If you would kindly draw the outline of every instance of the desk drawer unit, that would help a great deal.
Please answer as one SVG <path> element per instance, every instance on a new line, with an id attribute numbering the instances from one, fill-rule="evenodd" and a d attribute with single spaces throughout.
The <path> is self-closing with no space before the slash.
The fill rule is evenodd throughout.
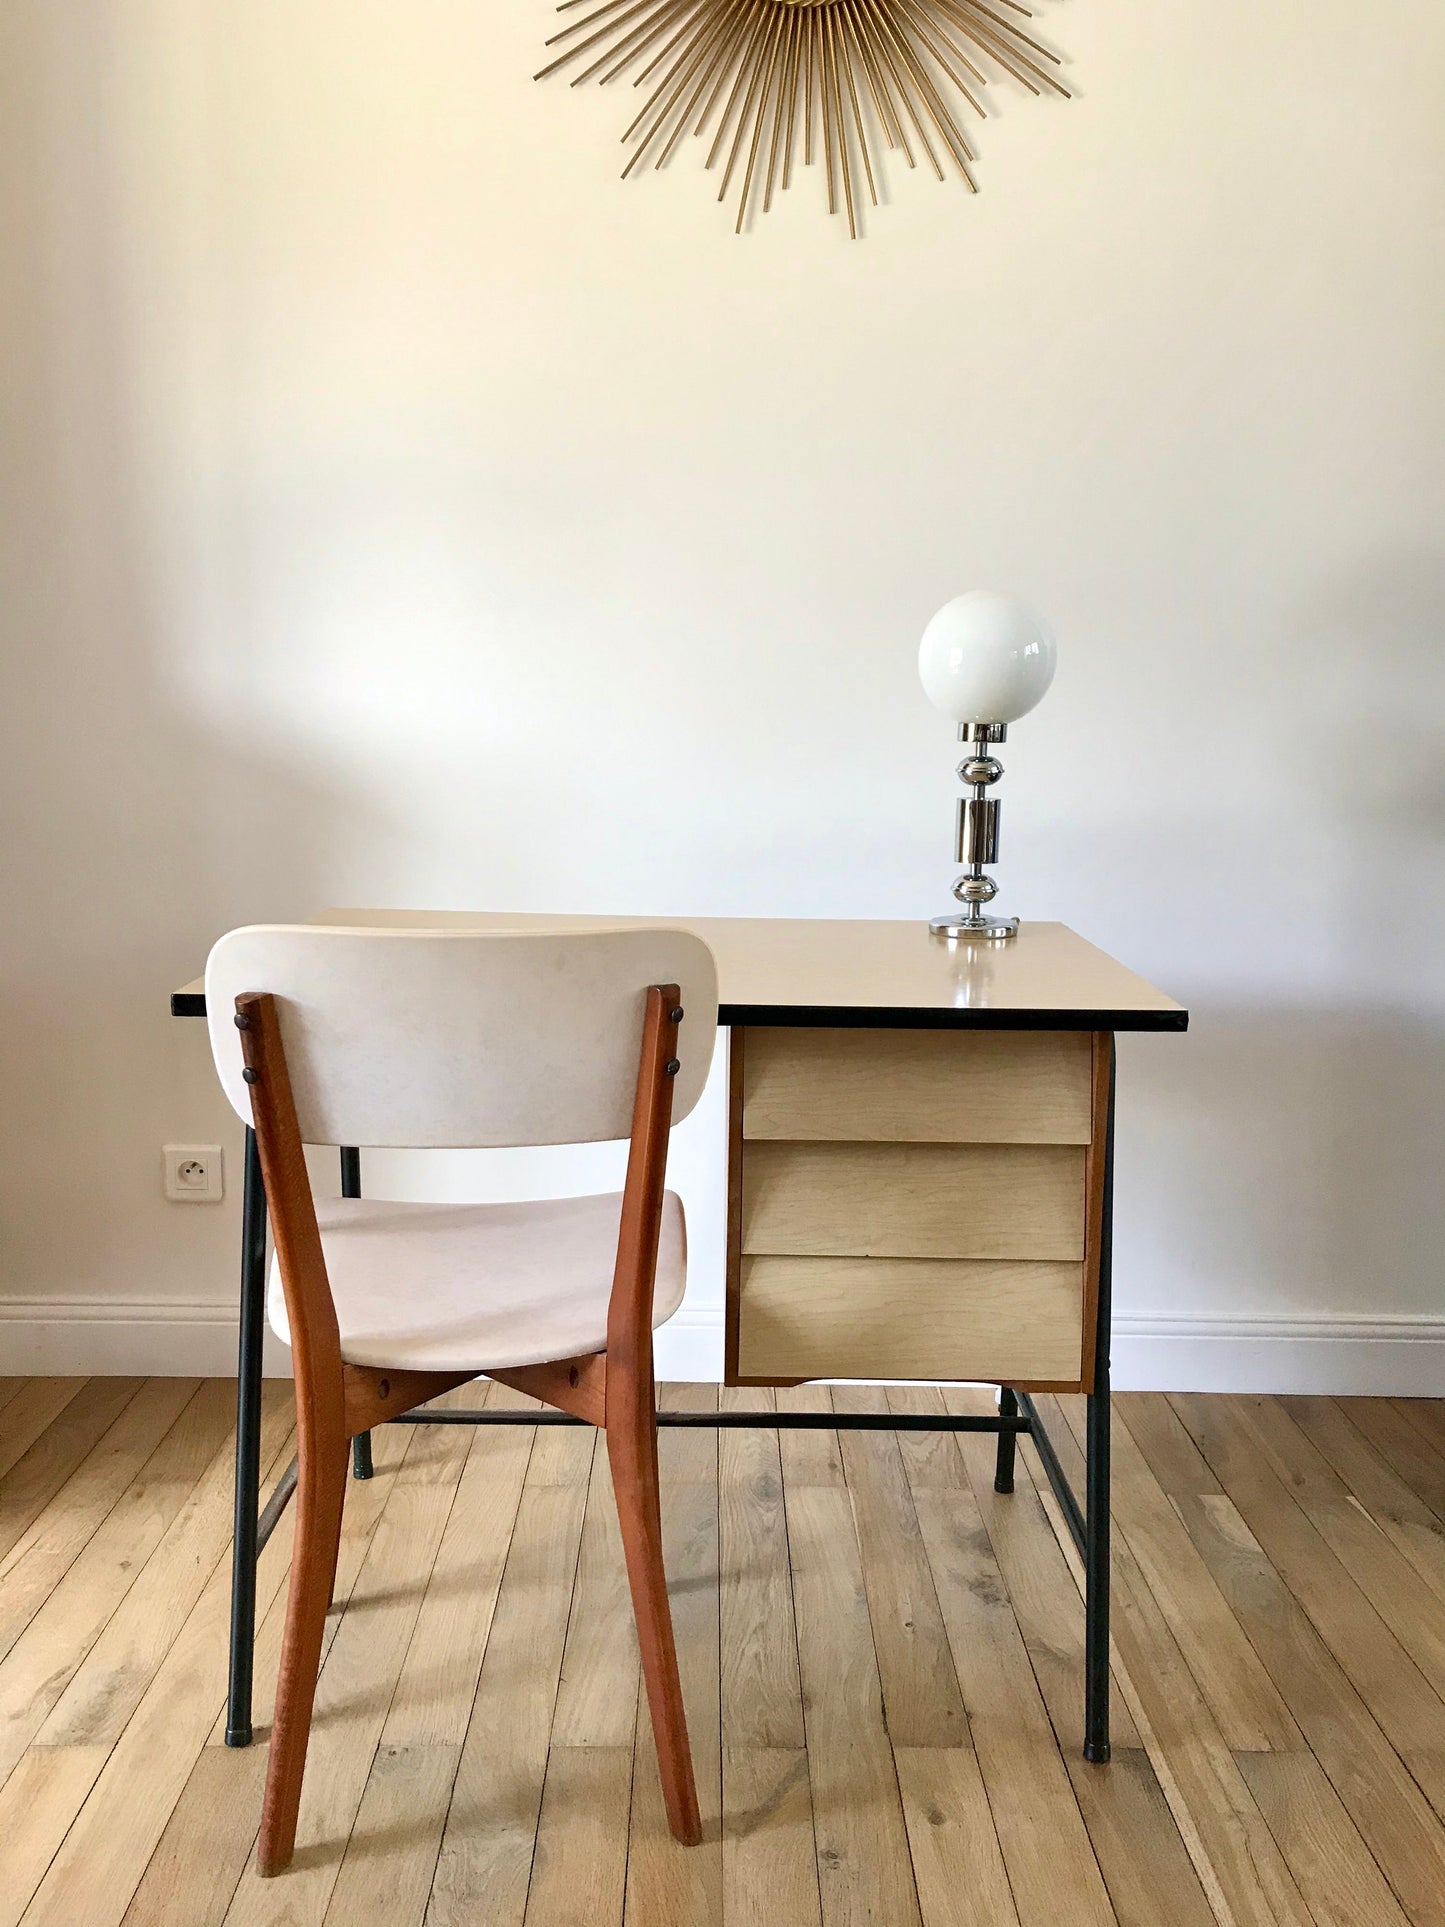
<path id="1" fill-rule="evenodd" d="M 732 1032 L 727 1377 L 729 1383 L 781 1383 L 811 1378 L 975 1379 L 1037 1389 L 1081 1389 L 1091 1382 L 1103 1139 L 1111 1036 L 1083 1031 L 941 1031 L 750 1027 Z"/>

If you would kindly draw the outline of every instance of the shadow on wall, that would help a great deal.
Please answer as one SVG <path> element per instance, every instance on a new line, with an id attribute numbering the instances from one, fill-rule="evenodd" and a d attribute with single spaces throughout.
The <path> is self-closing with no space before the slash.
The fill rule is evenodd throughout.
<path id="1" fill-rule="evenodd" d="M 1118 1306 L 1125 1313 L 1248 1317 L 1343 1312 L 1368 1318 L 1377 1311 L 1444 1317 L 1445 1185 L 1441 1182 L 1440 1147 L 1445 1116 L 1445 1020 L 1366 1008 L 1207 1007 L 1193 1016 L 1188 1039 L 1125 1039 L 1120 1051 Z"/>
<path id="2" fill-rule="evenodd" d="M 13 1296 L 82 1296 L 99 1285 L 121 1297 L 153 1298 L 179 1285 L 193 1299 L 227 1296 L 233 1275 L 240 1132 L 215 1089 L 202 1029 L 167 1016 L 166 991 L 199 967 L 214 936 L 239 921 L 303 914 L 330 895 L 340 847 L 385 833 L 356 802 L 280 763 L 187 726 L 168 700 L 159 671 L 161 619 L 142 509 L 148 466 L 132 417 L 136 397 L 126 361 L 129 329 L 115 212 L 114 133 L 106 124 L 108 40 L 81 9 L 30 10 L 28 31 L 9 34 L 0 113 L 0 170 L 7 271 L 0 278 L 0 333 L 6 413 L 0 493 L 6 676 L 3 756 L 5 948 L 0 991 L 0 1080 L 9 1095 L 0 1176 L 4 1292 Z M 159 1148 L 164 1139 L 225 1136 L 231 1181 L 225 1210 L 168 1208 L 161 1200 Z M 245 562 L 234 570 L 235 633 L 245 636 Z"/>

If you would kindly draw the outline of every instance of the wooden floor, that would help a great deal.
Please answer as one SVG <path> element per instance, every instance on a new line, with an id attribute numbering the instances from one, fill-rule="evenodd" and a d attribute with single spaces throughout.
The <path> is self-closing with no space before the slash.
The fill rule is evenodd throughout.
<path id="1" fill-rule="evenodd" d="M 1081 1761 L 1082 1612 L 1077 1565 L 1031 1446 L 1021 1450 L 1016 1494 L 995 1496 L 988 1436 L 671 1431 L 662 1442 L 669 1569 L 706 1832 L 700 1849 L 679 1849 L 665 1832 L 603 1453 L 588 1430 L 392 1428 L 377 1436 L 375 1479 L 351 1487 L 294 1870 L 262 1883 L 252 1867 L 289 1544 L 286 1521 L 260 1563 L 256 1747 L 223 1746 L 232 1386 L 213 1380 L 0 1380 L 0 1927 L 249 1927 L 256 1923 L 685 1927 L 696 1920 L 738 1927 L 1207 1927 L 1208 1922 L 1445 1927 L 1445 1406 L 1414 1401 L 1131 1396 L 1116 1399 L 1115 1759 L 1105 1768 Z M 937 1409 L 938 1393 L 808 1388 L 779 1398 L 812 1409 Z M 291 1454 L 289 1387 L 266 1387 L 264 1459 L 272 1476 Z M 1041 1400 L 1075 1477 L 1082 1401 Z M 688 1386 L 665 1400 L 705 1408 L 717 1389 Z M 958 1392 L 949 1407 L 986 1410 L 987 1393 Z M 754 1407 L 768 1394 L 722 1392 L 725 1402 Z"/>

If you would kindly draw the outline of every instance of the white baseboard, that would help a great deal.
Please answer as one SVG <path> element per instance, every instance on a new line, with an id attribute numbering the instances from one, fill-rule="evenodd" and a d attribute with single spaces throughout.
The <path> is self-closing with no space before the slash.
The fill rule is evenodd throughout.
<path id="1" fill-rule="evenodd" d="M 236 1370 L 237 1314 L 234 1305 L 197 1302 L 92 1300 L 0 1299 L 0 1374 L 12 1376 L 233 1376 Z M 262 1363 L 267 1376 L 290 1377 L 290 1352 L 267 1330 Z"/>
<path id="2" fill-rule="evenodd" d="M 1163 1314 L 1120 1315 L 1115 1318 L 1110 1376 L 1118 1390 L 1199 1391 L 1445 1397 L 1445 1317 L 1343 1314 L 1198 1318 Z"/>
<path id="3" fill-rule="evenodd" d="M 1198 1318 L 1160 1314 L 1120 1314 L 1115 1321 L 1112 1357 L 1115 1389 L 1445 1396 L 1445 1317 L 1319 1315 Z M 159 1301 L 15 1299 L 0 1301 L 0 1375 L 230 1375 L 235 1369 L 236 1315 L 232 1305 Z M 656 1336 L 656 1370 L 661 1378 L 707 1382 L 722 1377 L 723 1313 L 721 1307 L 684 1307 Z M 267 1332 L 264 1367 L 269 1376 L 289 1376 L 289 1352 Z"/>

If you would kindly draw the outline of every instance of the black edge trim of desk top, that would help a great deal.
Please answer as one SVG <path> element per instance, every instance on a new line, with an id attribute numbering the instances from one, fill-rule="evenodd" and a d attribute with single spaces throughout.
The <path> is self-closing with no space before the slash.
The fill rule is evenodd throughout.
<path id="1" fill-rule="evenodd" d="M 792 1006 L 719 1004 L 719 1025 L 729 1026 L 907 1029 L 1093 1030 L 1182 1032 L 1188 1028 L 1187 1010 L 1040 1009 L 840 1006 Z"/>
<path id="2" fill-rule="evenodd" d="M 848 1007 L 820 1007 L 724 1004 L 719 1006 L 719 1024 L 725 1026 L 915 1029 L 1019 1029 L 1184 1032 L 1189 1024 L 1187 1010 L 1124 1010 L 972 1009 Z M 202 992 L 176 991 L 169 1000 L 172 1017 L 204 1017 L 207 1009 Z"/>

